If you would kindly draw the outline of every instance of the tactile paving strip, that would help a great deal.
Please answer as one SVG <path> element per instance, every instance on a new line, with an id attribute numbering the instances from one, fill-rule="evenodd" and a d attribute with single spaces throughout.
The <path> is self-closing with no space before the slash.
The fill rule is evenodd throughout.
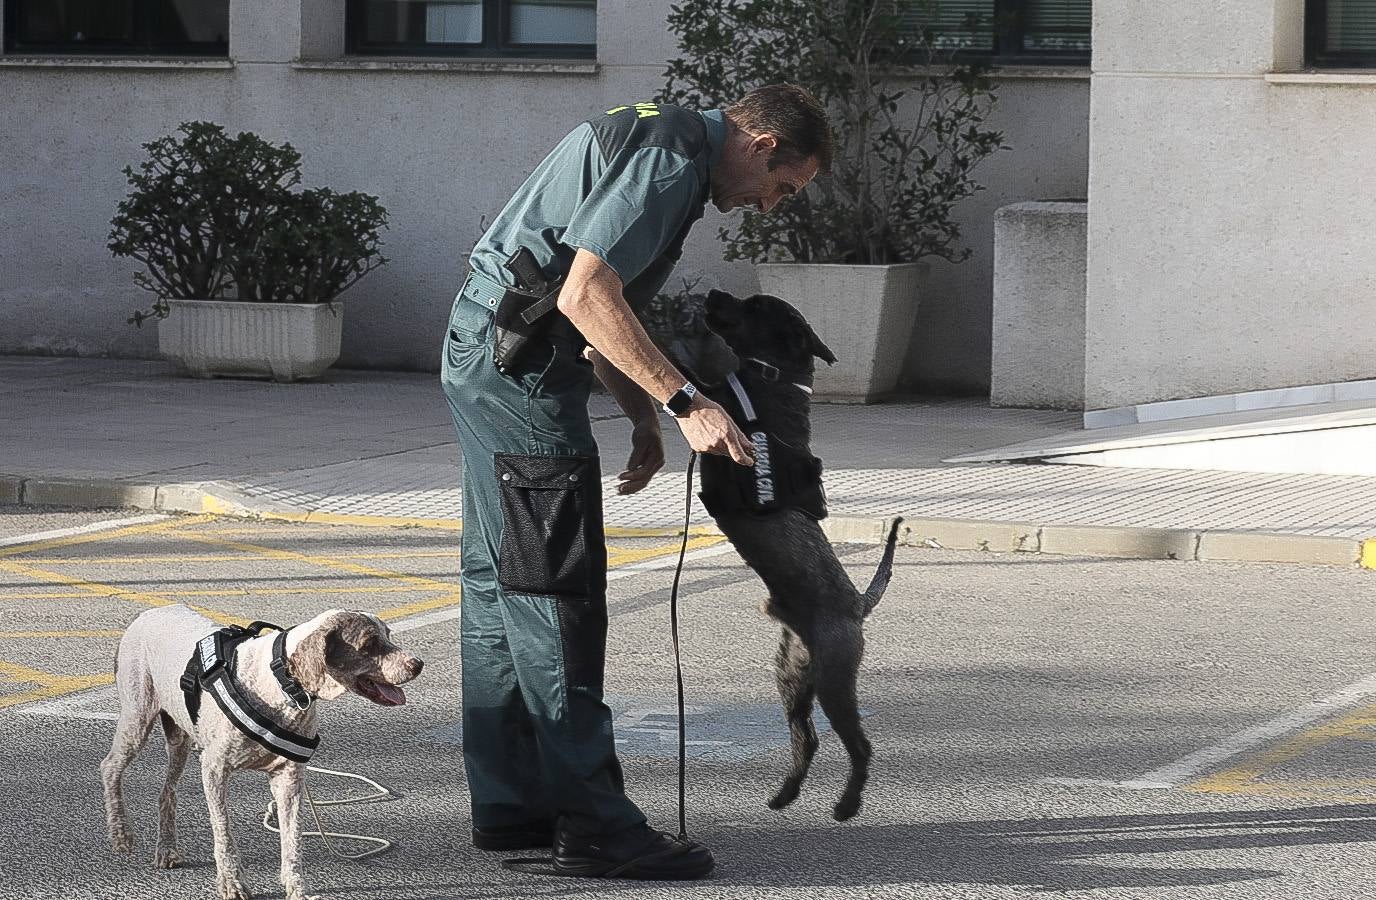
<path id="1" fill-rule="evenodd" d="M 834 469 L 825 475 L 832 515 L 853 516 L 895 515 L 1058 524 L 1242 530 L 1362 538 L 1376 537 L 1376 478 L 1107 468 L 1074 466 L 989 464 L 892 469 Z M 238 483 L 245 494 L 290 507 L 335 513 L 416 518 L 458 518 L 460 507 L 460 470 L 449 447 L 443 453 L 427 451 L 342 464 Z M 639 495 L 616 496 L 614 477 L 603 478 L 606 520 L 614 526 L 670 527 L 682 521 L 685 488 L 683 472 L 662 472 Z M 695 500 L 692 522 L 706 522 L 706 513 Z"/>

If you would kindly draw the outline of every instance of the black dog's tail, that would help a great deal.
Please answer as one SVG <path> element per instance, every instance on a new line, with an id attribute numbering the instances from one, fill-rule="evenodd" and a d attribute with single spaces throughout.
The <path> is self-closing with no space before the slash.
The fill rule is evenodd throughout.
<path id="1" fill-rule="evenodd" d="M 862 596 L 864 601 L 864 615 L 868 615 L 881 599 L 889 583 L 892 573 L 892 567 L 899 525 L 903 522 L 902 517 L 896 517 L 891 526 L 886 542 L 885 550 L 876 572 L 868 588 Z"/>

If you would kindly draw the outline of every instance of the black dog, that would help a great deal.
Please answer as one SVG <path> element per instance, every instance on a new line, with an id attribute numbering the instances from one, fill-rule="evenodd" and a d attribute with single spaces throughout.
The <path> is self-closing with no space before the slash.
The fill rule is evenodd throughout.
<path id="1" fill-rule="evenodd" d="M 724 292 L 711 290 L 706 300 L 706 323 L 737 355 L 741 366 L 723 383 L 705 388 L 707 395 L 727 408 L 756 446 L 756 467 L 739 467 L 725 456 L 702 457 L 703 501 L 725 535 L 769 589 L 764 611 L 783 625 L 776 661 L 776 678 L 790 728 L 793 765 L 769 807 L 780 810 L 796 799 L 818 745 L 811 709 L 816 698 L 848 752 L 852 771 L 833 813 L 843 822 L 858 812 L 872 751 L 857 709 L 857 677 L 864 646 L 863 620 L 881 599 L 891 574 L 898 522 L 890 529 L 882 561 L 867 591 L 861 595 L 848 577 L 818 522 L 826 515 L 820 461 L 811 455 L 809 409 L 815 357 L 832 364 L 836 358 L 794 307 L 779 298 L 761 294 L 742 300 Z"/>

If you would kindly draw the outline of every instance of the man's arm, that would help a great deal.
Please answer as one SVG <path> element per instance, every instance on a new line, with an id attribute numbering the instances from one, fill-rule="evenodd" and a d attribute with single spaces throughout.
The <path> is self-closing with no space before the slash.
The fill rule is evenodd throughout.
<path id="1" fill-rule="evenodd" d="M 687 381 L 652 342 L 624 300 L 619 275 L 594 254 L 580 247 L 557 301 L 559 309 L 582 334 L 594 350 L 655 402 L 666 400 Z M 729 456 L 740 465 L 754 465 L 753 446 L 719 405 L 699 393 L 686 416 L 675 419 L 691 448 L 697 451 Z"/>
<path id="2" fill-rule="evenodd" d="M 643 489 L 664 464 L 665 458 L 658 408 L 650 397 L 592 347 L 588 347 L 585 354 L 593 363 L 597 375 L 632 423 L 632 449 L 626 468 L 619 475 L 618 494 L 631 494 Z"/>

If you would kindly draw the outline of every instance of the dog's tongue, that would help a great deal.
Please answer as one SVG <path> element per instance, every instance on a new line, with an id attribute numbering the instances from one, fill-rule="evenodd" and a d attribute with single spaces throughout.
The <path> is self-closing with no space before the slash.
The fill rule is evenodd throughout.
<path id="1" fill-rule="evenodd" d="M 396 706 L 405 704 L 406 698 L 404 691 L 400 687 L 379 681 L 373 681 L 370 686 L 375 690 L 377 696 L 372 698 L 381 705 Z"/>

